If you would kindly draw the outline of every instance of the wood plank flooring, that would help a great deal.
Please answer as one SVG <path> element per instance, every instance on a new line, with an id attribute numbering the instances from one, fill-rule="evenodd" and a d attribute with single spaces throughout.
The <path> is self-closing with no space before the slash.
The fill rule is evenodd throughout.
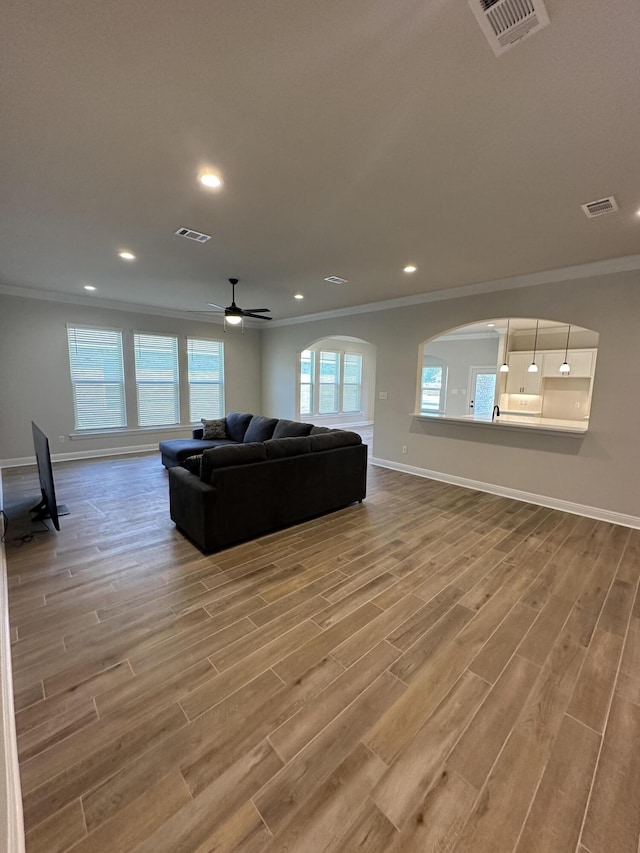
<path id="1" fill-rule="evenodd" d="M 7 543 L 18 741 L 28 853 L 274 851 L 429 851 L 466 853 L 638 853 L 640 827 L 640 617 L 640 532 L 378 468 L 370 468 L 366 502 L 205 558 L 176 531 L 168 516 L 167 476 L 156 455 L 56 464 L 57 497 L 71 506 L 60 533 L 44 533 L 19 548 Z M 19 514 L 38 495 L 34 468 L 3 471 L 5 502 L 12 518 L 7 540 L 31 526 Z"/>

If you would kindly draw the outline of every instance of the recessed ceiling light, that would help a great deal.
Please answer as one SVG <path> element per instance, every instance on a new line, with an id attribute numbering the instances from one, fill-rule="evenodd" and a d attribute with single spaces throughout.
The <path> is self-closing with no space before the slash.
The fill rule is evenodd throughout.
<path id="1" fill-rule="evenodd" d="M 85 290 L 90 291 L 95 291 L 96 289 L 96 287 L 92 285 L 88 284 L 85 284 L 84 287 Z"/>
<path id="2" fill-rule="evenodd" d="M 136 260 L 136 255 L 129 251 L 119 251 L 118 254 L 120 258 L 125 260 L 130 261 Z"/>
<path id="3" fill-rule="evenodd" d="M 487 323 L 488 327 L 495 327 L 495 323 Z"/>
<path id="4" fill-rule="evenodd" d="M 304 295 L 302 294 L 298 293 L 294 295 L 294 298 L 300 300 L 304 299 Z"/>
<path id="5" fill-rule="evenodd" d="M 413 264 L 409 264 L 404 267 L 403 271 L 406 273 L 413 273 L 417 271 L 417 267 Z"/>
<path id="6" fill-rule="evenodd" d="M 213 173 L 207 172 L 200 175 L 199 178 L 200 183 L 206 187 L 212 189 L 216 189 L 221 187 L 223 183 L 222 179 L 217 175 Z"/>

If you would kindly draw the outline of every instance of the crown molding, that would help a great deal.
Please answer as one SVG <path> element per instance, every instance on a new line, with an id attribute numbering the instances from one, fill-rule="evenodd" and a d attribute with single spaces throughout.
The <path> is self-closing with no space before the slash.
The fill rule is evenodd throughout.
<path id="1" fill-rule="evenodd" d="M 276 328 L 303 323 L 399 308 L 415 305 L 489 293 L 594 277 L 602 274 L 635 271 L 640 270 L 640 255 L 632 255 L 578 265 L 522 275 L 509 278 L 461 286 L 356 306 L 273 321 L 268 328 Z"/>
<path id="2" fill-rule="evenodd" d="M 344 308 L 280 319 L 274 319 L 266 327 L 249 318 L 244 321 L 247 328 L 273 329 L 285 326 L 374 312 L 489 293 L 594 277 L 602 274 L 627 272 L 640 270 L 640 254 L 636 254 L 485 282 L 459 286 L 435 291 Z M 190 320 L 223 326 L 223 319 L 203 314 L 198 318 L 193 317 L 193 313 L 127 302 L 45 290 L 36 288 L 22 287 L 0 283 L 0 295 L 5 295 L 121 311 Z"/>
<path id="3" fill-rule="evenodd" d="M 0 283 L 0 295 L 16 296 L 20 298 L 32 299 L 97 308 L 181 319 L 185 320 L 208 323 L 219 326 L 223 326 L 224 322 L 223 318 L 204 312 L 198 317 L 193 316 L 201 312 L 187 312 L 114 300 L 108 300 L 97 297 L 86 297 L 80 294 L 70 294 L 33 288 L 24 288 Z M 245 318 L 245 327 L 250 328 L 261 328 L 257 321 Z"/>

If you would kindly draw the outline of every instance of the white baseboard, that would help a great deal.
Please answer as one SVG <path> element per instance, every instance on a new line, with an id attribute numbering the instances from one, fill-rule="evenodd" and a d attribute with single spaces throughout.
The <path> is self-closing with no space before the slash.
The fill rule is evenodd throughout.
<path id="1" fill-rule="evenodd" d="M 625 514 L 542 495 L 540 495 L 506 487 L 421 468 L 378 458 L 371 458 L 371 464 L 381 467 L 399 471 L 426 478 L 497 495 L 562 511 L 637 529 L 640 529 L 640 517 Z"/>
<path id="2" fill-rule="evenodd" d="M 148 444 L 106 449 L 81 451 L 80 450 L 69 453 L 57 453 L 51 455 L 52 462 L 70 461 L 91 458 L 115 456 L 159 452 L 157 443 L 152 444 Z M 0 469 L 33 465 L 37 464 L 35 456 L 0 460 Z"/>
<path id="3" fill-rule="evenodd" d="M 0 790 L 2 794 L 0 801 L 0 849 L 17 853 L 24 853 L 25 847 L 22 802 L 14 712 L 14 699 L 13 695 L 6 567 L 4 544 L 0 541 L 0 777 Z M 0 504 L 2 501 L 2 482 L 0 477 Z"/>

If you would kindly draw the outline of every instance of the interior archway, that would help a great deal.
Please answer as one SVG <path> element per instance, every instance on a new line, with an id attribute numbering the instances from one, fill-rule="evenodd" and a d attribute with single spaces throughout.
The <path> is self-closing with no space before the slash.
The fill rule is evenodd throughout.
<path id="1" fill-rule="evenodd" d="M 317 339 L 309 343 L 297 354 L 298 366 L 296 389 L 296 408 L 299 419 L 329 426 L 360 428 L 371 427 L 374 421 L 375 393 L 376 347 L 366 340 L 352 336 L 336 335 Z"/>
<path id="2" fill-rule="evenodd" d="M 506 317 L 488 319 L 454 328 L 419 344 L 416 413 L 425 416 L 471 419 L 476 420 L 501 418 L 505 422 L 530 426 L 534 421 L 542 426 L 574 424 L 577 432 L 588 427 L 599 340 L 598 332 L 563 321 L 538 318 Z"/>

